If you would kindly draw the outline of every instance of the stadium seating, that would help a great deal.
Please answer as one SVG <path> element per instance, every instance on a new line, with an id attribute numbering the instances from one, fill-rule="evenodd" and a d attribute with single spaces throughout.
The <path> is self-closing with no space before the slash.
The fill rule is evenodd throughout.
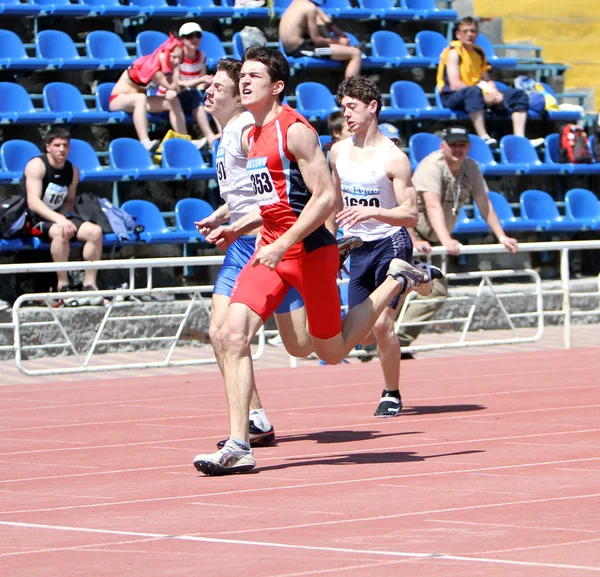
<path id="1" fill-rule="evenodd" d="M 519 174 L 526 169 L 526 165 L 503 164 L 496 162 L 489 146 L 482 138 L 474 134 L 470 134 L 470 148 L 468 156 L 477 161 L 484 175 L 491 176 L 501 176 Z"/>
<path id="2" fill-rule="evenodd" d="M 166 0 L 129 0 L 131 5 L 141 8 L 144 14 L 151 17 L 166 18 L 183 18 L 190 14 L 187 7 L 169 5 Z"/>
<path id="3" fill-rule="evenodd" d="M 102 83 L 97 86 L 95 95 L 96 101 L 96 109 L 109 113 L 109 122 L 132 122 L 132 115 L 124 111 L 109 111 L 109 103 L 110 95 L 115 83 Z"/>
<path id="4" fill-rule="evenodd" d="M 286 58 L 291 68 L 297 70 L 305 68 L 314 69 L 336 69 L 341 68 L 342 64 L 340 61 L 336 61 L 308 56 L 296 57 L 289 56 L 286 52 L 280 38 L 278 44 L 279 50 Z"/>
<path id="5" fill-rule="evenodd" d="M 554 174 L 560 174 L 561 170 L 559 166 L 555 165 L 547 164 L 541 162 L 536 151 L 527 138 L 513 135 L 507 135 L 502 138 L 500 142 L 500 150 L 501 160 L 503 164 L 512 164 L 518 166 L 520 171 L 525 174 L 539 175 Z"/>
<path id="6" fill-rule="evenodd" d="M 215 70 L 217 64 L 220 59 L 226 56 L 226 53 L 221 41 L 217 35 L 211 32 L 203 31 L 202 37 L 199 48 L 205 52 L 207 61 L 207 68 L 210 70 Z"/>
<path id="7" fill-rule="evenodd" d="M 517 58 L 510 58 L 498 57 L 495 52 L 495 50 L 491 42 L 486 35 L 480 32 L 477 37 L 475 44 L 481 47 L 484 51 L 487 59 L 492 68 L 500 69 L 504 68 L 513 69 L 517 66 Z"/>
<path id="8" fill-rule="evenodd" d="M 430 63 L 430 59 L 410 55 L 407 47 L 401 36 L 394 32 L 386 30 L 381 30 L 374 32 L 371 36 L 371 41 L 372 57 L 378 59 L 382 64 L 384 68 L 415 67 L 427 67 Z"/>
<path id="9" fill-rule="evenodd" d="M 135 42 L 136 46 L 136 55 L 138 58 L 152 53 L 164 42 L 169 38 L 165 33 L 153 30 L 146 30 L 137 34 Z"/>
<path id="10" fill-rule="evenodd" d="M 109 156 L 111 168 L 122 172 L 123 176 L 122 180 L 176 180 L 184 178 L 179 170 L 175 169 L 160 167 L 153 163 L 150 153 L 146 149 L 138 140 L 130 138 L 118 138 L 111 141 L 109 145 Z"/>
<path id="11" fill-rule="evenodd" d="M 409 140 L 409 157 L 413 170 L 415 169 L 419 162 L 431 153 L 440 149 L 441 140 L 437 135 L 426 133 L 418 133 L 411 136 Z"/>
<path id="12" fill-rule="evenodd" d="M 333 112 L 340 109 L 336 104 L 334 97 L 326 86 L 322 84 L 314 82 L 302 82 L 296 88 L 296 110 L 310 121 L 321 120 L 325 120 Z"/>
<path id="13" fill-rule="evenodd" d="M 124 175 L 120 170 L 114 169 L 101 165 L 97 155 L 91 145 L 86 141 L 74 138 L 71 138 L 68 159 L 79 169 L 81 182 L 115 182 L 123 179 Z"/>
<path id="14" fill-rule="evenodd" d="M 435 0 L 401 0 L 403 6 L 410 10 L 415 11 L 418 18 L 422 18 L 431 21 L 437 21 L 444 20 L 453 21 L 457 19 L 458 15 L 456 11 L 451 9 L 439 9 Z"/>
<path id="15" fill-rule="evenodd" d="M 319 141 L 322 149 L 332 143 L 332 137 L 329 135 L 319 135 Z"/>
<path id="16" fill-rule="evenodd" d="M 45 14 L 53 16 L 87 16 L 90 12 L 90 7 L 82 4 L 76 4 L 72 3 L 68 0 L 37 0 L 36 2 L 40 7 L 40 14 Z"/>
<path id="17" fill-rule="evenodd" d="M 569 232 L 583 230 L 587 228 L 584 222 L 571 218 L 561 216 L 554 200 L 548 193 L 540 190 L 526 190 L 520 196 L 520 200 L 521 214 L 522 218 L 541 223 L 543 230 L 551 232 Z"/>
<path id="18" fill-rule="evenodd" d="M 452 118 L 452 113 L 448 109 L 431 106 L 425 93 L 419 84 L 409 81 L 396 81 L 391 85 L 390 90 L 391 106 L 382 108 L 380 119 L 410 118 L 440 120 Z"/>
<path id="19" fill-rule="evenodd" d="M 112 69 L 121 69 L 126 68 L 133 62 L 134 57 L 129 55 L 126 47 L 121 37 L 113 32 L 101 30 L 94 30 L 87 35 L 86 40 L 86 51 L 87 57 L 98 61 L 100 66 Z"/>
<path id="20" fill-rule="evenodd" d="M 90 12 L 89 16 L 115 17 L 120 18 L 126 18 L 137 17 L 143 14 L 143 10 L 139 7 L 132 4 L 127 5 L 119 3 L 119 0 L 80 0 L 81 4 L 89 7 Z"/>
<path id="21" fill-rule="evenodd" d="M 44 86 L 43 91 L 43 96 L 44 110 L 56 114 L 56 122 L 85 123 L 106 123 L 110 118 L 110 114 L 100 110 L 89 109 L 86 104 L 83 97 L 78 88 L 70 84 L 59 82 L 53 82 Z"/>
<path id="22" fill-rule="evenodd" d="M 175 170 L 188 179 L 207 179 L 216 178 L 216 172 L 214 168 L 207 165 L 197 147 L 190 140 L 175 138 L 164 142 L 162 149 L 162 164 L 163 168 Z"/>
<path id="23" fill-rule="evenodd" d="M 69 35 L 59 30 L 45 30 L 38 33 L 35 38 L 36 52 L 37 57 L 48 60 L 48 66 L 66 70 L 81 70 L 98 68 L 100 65 L 100 61 L 90 58 L 80 56 L 76 47 L 73 41 Z"/>
<path id="24" fill-rule="evenodd" d="M 416 16 L 415 11 L 409 10 L 401 6 L 396 6 L 394 0 L 358 0 L 359 5 L 366 18 L 386 20 L 413 20 Z"/>
<path id="25" fill-rule="evenodd" d="M 493 191 L 489 191 L 489 198 L 492 205 L 505 232 L 530 232 L 544 230 L 536 222 L 524 219 L 515 215 L 507 199 L 500 193 Z M 479 209 L 475 206 L 476 213 Z"/>
<path id="26" fill-rule="evenodd" d="M 144 230 L 139 235 L 140 240 L 149 244 L 170 243 L 183 243 L 187 241 L 189 237 L 189 232 L 183 232 L 171 231 L 167 225 L 163 216 L 157 206 L 150 202 L 145 200 L 130 200 L 123 203 L 121 208 L 136 219 L 136 224 L 144 227 Z"/>
<path id="27" fill-rule="evenodd" d="M 560 160 L 559 144 L 560 138 L 559 134 L 554 133 L 549 135 L 545 139 L 545 156 L 544 161 L 545 163 L 558 166 L 562 172 L 570 174 L 600 174 L 600 163 L 583 164 L 563 163 Z"/>
<path id="28" fill-rule="evenodd" d="M 567 217 L 584 222 L 589 229 L 600 230 L 600 201 L 596 195 L 587 189 L 576 188 L 568 191 L 565 196 L 565 207 Z"/>
<path id="29" fill-rule="evenodd" d="M 20 85 L 9 82 L 0 82 L 0 123 L 23 123 L 38 124 L 51 123 L 56 120 L 56 115 L 42 110 L 39 110 L 34 107 L 30 97 L 26 90 Z"/>
<path id="30" fill-rule="evenodd" d="M 207 18 L 216 18 L 220 19 L 225 18 L 230 18 L 236 15 L 241 16 L 245 14 L 236 14 L 236 10 L 228 5 L 217 5 L 211 0 L 177 0 L 177 4 L 182 7 L 184 7 L 188 9 L 187 17 L 193 16 Z"/>
<path id="31" fill-rule="evenodd" d="M 29 141 L 15 139 L 3 142 L 0 148 L 0 159 L 1 169 L 0 173 L 4 182 L 18 182 L 23 175 L 26 164 L 33 158 L 41 154 L 39 148 Z"/>
<path id="32" fill-rule="evenodd" d="M 19 36 L 10 30 L 0 30 L 0 69 L 21 70 L 32 70 L 43 69 L 48 66 L 47 60 L 41 58 L 29 57 Z"/>
<path id="33" fill-rule="evenodd" d="M 430 30 L 422 30 L 415 35 L 416 54 L 420 57 L 428 59 L 431 63 L 430 66 L 437 66 L 441 52 L 448 46 L 449 42 L 441 33 Z"/>
<path id="34" fill-rule="evenodd" d="M 24 17 L 31 16 L 37 16 L 40 12 L 41 8 L 39 4 L 31 3 L 21 3 L 20 0 L 3 0 L 0 4 L 0 15 L 7 16 L 20 16 Z"/>
<path id="35" fill-rule="evenodd" d="M 214 208 L 210 204 L 204 200 L 196 198 L 187 198 L 177 201 L 175 208 L 175 228 L 177 232 L 189 234 L 188 241 L 204 242 L 205 238 L 198 232 L 194 222 L 199 221 L 209 216 L 214 212 Z"/>
<path id="36" fill-rule="evenodd" d="M 490 232 L 489 226 L 477 210 L 474 214 L 474 218 L 469 218 L 465 207 L 463 205 L 459 212 L 455 226 L 452 232 L 453 235 L 472 234 L 486 234 Z"/>
<path id="37" fill-rule="evenodd" d="M 238 18 L 244 18 L 265 19 L 270 17 L 270 9 L 266 4 L 262 7 L 235 6 L 235 0 L 222 0 L 221 3 L 222 7 L 227 7 L 233 11 L 232 16 Z M 227 17 L 229 16 L 221 16 L 221 18 Z M 206 16 L 206 12 L 202 15 Z"/>

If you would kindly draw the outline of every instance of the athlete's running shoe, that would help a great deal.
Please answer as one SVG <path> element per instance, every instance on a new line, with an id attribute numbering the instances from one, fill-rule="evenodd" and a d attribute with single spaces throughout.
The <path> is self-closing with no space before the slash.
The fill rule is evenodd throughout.
<path id="1" fill-rule="evenodd" d="M 345 269 L 344 268 L 345 263 L 350 255 L 350 252 L 354 249 L 360 247 L 363 243 L 362 239 L 356 236 L 350 236 L 346 237 L 341 237 L 337 239 L 337 243 L 340 255 L 340 261 L 339 270 Z"/>
<path id="2" fill-rule="evenodd" d="M 428 263 L 420 261 L 416 259 L 412 261 L 412 266 L 425 272 L 434 280 L 437 279 L 442 279 L 444 276 L 441 269 Z"/>
<path id="3" fill-rule="evenodd" d="M 216 452 L 211 454 L 200 454 L 195 457 L 193 463 L 197 470 L 209 476 L 217 476 L 247 472 L 254 469 L 256 462 L 251 448 L 247 450 L 241 447 L 235 441 L 228 439 L 223 448 Z"/>
<path id="4" fill-rule="evenodd" d="M 249 424 L 249 441 L 251 447 L 262 447 L 272 445 L 275 441 L 275 433 L 272 425 L 268 431 L 263 431 L 254 425 L 252 419 Z M 227 439 L 217 442 L 217 448 L 222 448 L 226 445 Z"/>
<path id="5" fill-rule="evenodd" d="M 384 391 L 383 395 L 380 400 L 379 404 L 375 412 L 374 411 L 374 416 L 387 418 L 388 417 L 394 417 L 398 416 L 402 408 L 402 402 L 399 397 L 391 396 L 386 396 L 386 391 Z"/>
<path id="6" fill-rule="evenodd" d="M 402 277 L 406 282 L 401 294 L 406 294 L 412 290 L 423 296 L 429 296 L 433 289 L 432 279 L 427 271 L 415 267 L 402 259 L 396 258 L 390 262 L 387 274 L 398 281 Z"/>

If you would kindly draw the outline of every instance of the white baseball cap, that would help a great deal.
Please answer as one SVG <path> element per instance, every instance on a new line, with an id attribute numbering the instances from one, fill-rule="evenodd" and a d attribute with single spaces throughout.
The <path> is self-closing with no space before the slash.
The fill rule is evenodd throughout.
<path id="1" fill-rule="evenodd" d="M 194 22 L 188 22 L 183 24 L 180 28 L 178 33 L 179 37 L 186 36 L 196 33 L 202 34 L 202 29 L 198 23 Z"/>

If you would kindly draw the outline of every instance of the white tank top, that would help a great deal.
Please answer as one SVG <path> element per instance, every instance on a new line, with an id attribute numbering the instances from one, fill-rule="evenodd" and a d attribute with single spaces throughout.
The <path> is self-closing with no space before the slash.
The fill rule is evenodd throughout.
<path id="1" fill-rule="evenodd" d="M 385 159 L 390 149 L 396 145 L 388 138 L 368 162 L 360 163 L 350 160 L 349 154 L 354 142 L 354 136 L 341 141 L 336 167 L 340 179 L 341 189 L 345 207 L 354 206 L 368 206 L 388 209 L 395 208 L 398 204 L 394 193 L 392 181 L 387 177 L 385 169 Z M 374 219 L 370 219 L 352 226 L 344 228 L 344 235 L 357 235 L 364 241 L 373 241 L 389 237 L 401 228 Z"/>
<path id="2" fill-rule="evenodd" d="M 241 137 L 245 129 L 254 124 L 254 117 L 249 111 L 245 111 L 223 129 L 216 156 L 217 175 L 220 195 L 229 207 L 231 218 L 230 223 L 235 222 L 255 208 L 256 204 L 255 196 L 251 181 L 246 169 L 247 156 L 242 147 Z"/>

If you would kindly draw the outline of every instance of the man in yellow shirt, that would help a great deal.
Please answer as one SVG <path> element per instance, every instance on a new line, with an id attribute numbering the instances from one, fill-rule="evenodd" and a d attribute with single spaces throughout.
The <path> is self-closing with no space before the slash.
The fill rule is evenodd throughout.
<path id="1" fill-rule="evenodd" d="M 492 147 L 497 145 L 497 141 L 488 134 L 485 125 L 485 109 L 490 109 L 500 115 L 511 113 L 514 135 L 525 136 L 525 129 L 529 104 L 528 96 L 524 91 L 511 88 L 499 90 L 489 75 L 490 66 L 485 56 L 483 49 L 475 44 L 478 33 L 478 22 L 470 16 L 459 20 L 456 30 L 456 39 L 441 53 L 437 73 L 437 86 L 444 106 L 455 111 L 466 111 L 470 116 L 476 133 Z"/>

